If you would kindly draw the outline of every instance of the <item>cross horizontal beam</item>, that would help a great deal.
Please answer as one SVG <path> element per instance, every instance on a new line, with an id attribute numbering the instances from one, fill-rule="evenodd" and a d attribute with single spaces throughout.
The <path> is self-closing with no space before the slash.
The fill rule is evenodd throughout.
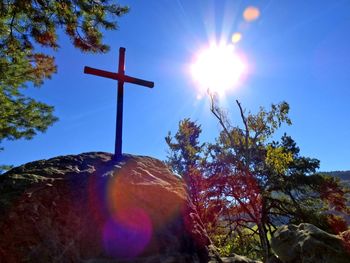
<path id="1" fill-rule="evenodd" d="M 155 87 L 154 86 L 154 82 L 144 80 L 132 77 L 127 75 L 115 73 L 107 71 L 97 69 L 85 66 L 84 69 L 84 73 L 89 74 L 95 75 L 120 81 L 148 87 L 151 88 Z"/>

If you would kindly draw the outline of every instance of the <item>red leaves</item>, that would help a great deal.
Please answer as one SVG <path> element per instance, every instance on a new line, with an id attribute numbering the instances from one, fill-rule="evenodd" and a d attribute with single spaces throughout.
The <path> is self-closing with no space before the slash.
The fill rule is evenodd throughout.
<path id="1" fill-rule="evenodd" d="M 322 185 L 320 189 L 321 199 L 326 201 L 330 207 L 336 211 L 342 211 L 346 210 L 346 200 L 345 193 L 338 182 L 337 182 L 335 178 L 326 178 L 325 182 Z"/>
<path id="2" fill-rule="evenodd" d="M 332 233 L 338 234 L 341 232 L 346 231 L 348 228 L 347 222 L 345 221 L 343 217 L 332 214 L 329 214 L 327 217 L 327 222 L 332 230 L 334 232 Z"/>
<path id="3" fill-rule="evenodd" d="M 57 46 L 56 42 L 57 38 L 56 34 L 54 32 L 44 31 L 46 32 L 42 32 L 33 34 L 34 39 L 40 44 L 45 46 L 56 47 L 58 47 Z M 33 30 L 32 32 L 34 32 Z"/>
<path id="4" fill-rule="evenodd" d="M 32 66 L 31 71 L 27 73 L 30 74 L 33 81 L 35 85 L 37 85 L 41 84 L 41 81 L 46 78 L 50 78 L 52 74 L 56 72 L 57 68 L 55 64 L 54 63 L 54 57 L 50 56 L 40 53 L 35 53 L 37 54 L 32 54 L 29 58 L 31 62 Z"/>

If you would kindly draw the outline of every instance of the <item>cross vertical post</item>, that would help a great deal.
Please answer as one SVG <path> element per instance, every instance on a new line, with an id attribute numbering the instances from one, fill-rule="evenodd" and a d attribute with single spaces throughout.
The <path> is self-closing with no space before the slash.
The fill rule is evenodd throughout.
<path id="1" fill-rule="evenodd" d="M 120 160 L 122 156 L 122 134 L 123 112 L 123 102 L 124 84 L 123 77 L 125 74 L 125 48 L 121 47 L 120 46 L 119 53 L 119 58 L 118 73 L 121 77 L 122 78 L 118 80 L 118 85 L 117 106 L 116 127 L 115 148 L 115 159 Z"/>
<path id="2" fill-rule="evenodd" d="M 120 46 L 119 53 L 119 57 L 118 72 L 116 73 L 89 67 L 85 66 L 84 69 L 84 73 L 94 75 L 111 79 L 118 81 L 117 106 L 116 123 L 116 131 L 115 146 L 114 159 L 118 161 L 122 160 L 122 135 L 123 113 L 123 103 L 124 83 L 131 83 L 142 86 L 150 88 L 154 88 L 154 82 L 149 81 L 129 76 L 125 74 L 125 48 Z"/>

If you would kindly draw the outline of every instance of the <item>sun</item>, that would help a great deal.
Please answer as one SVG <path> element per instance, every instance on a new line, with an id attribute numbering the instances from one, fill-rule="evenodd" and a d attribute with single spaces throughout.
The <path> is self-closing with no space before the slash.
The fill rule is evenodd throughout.
<path id="1" fill-rule="evenodd" d="M 191 65 L 191 73 L 194 80 L 200 89 L 214 93 L 220 96 L 224 95 L 229 90 L 237 86 L 246 70 L 246 65 L 241 57 L 236 53 L 233 45 L 223 44 L 218 45 L 214 44 L 204 49 L 199 51 L 192 64 Z"/>

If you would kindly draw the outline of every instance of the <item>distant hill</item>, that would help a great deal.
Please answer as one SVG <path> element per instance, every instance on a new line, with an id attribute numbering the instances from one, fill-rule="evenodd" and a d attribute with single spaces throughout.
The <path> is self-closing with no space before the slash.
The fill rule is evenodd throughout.
<path id="1" fill-rule="evenodd" d="M 350 170 L 346 171 L 335 171 L 325 172 L 321 172 L 322 174 L 326 174 L 332 176 L 340 178 L 340 179 L 350 185 Z"/>

